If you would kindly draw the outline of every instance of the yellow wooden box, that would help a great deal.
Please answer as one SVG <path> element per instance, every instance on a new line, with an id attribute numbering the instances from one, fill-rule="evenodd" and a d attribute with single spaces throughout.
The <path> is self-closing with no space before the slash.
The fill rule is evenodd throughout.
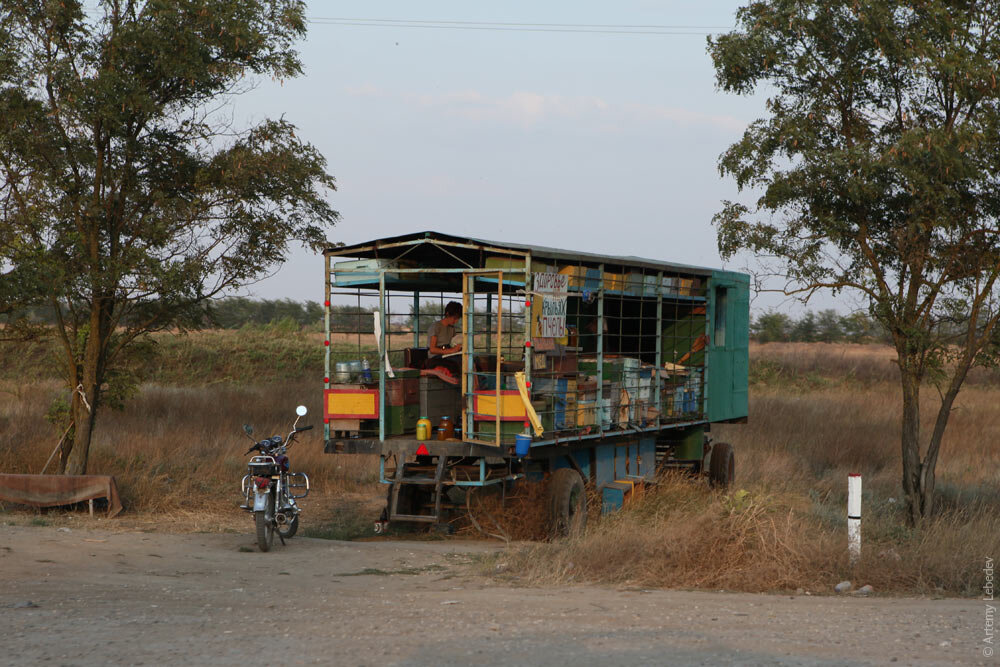
<path id="1" fill-rule="evenodd" d="M 627 276 L 623 274 L 619 274 L 606 272 L 604 274 L 603 287 L 605 291 L 610 291 L 623 292 L 626 288 Z"/>
<path id="2" fill-rule="evenodd" d="M 359 388 L 333 388 L 325 390 L 324 405 L 324 419 L 377 419 L 379 415 L 379 391 L 374 389 Z"/>
<path id="3" fill-rule="evenodd" d="M 500 421 L 527 421 L 527 413 L 518 391 L 514 390 L 502 390 L 500 394 Z M 474 393 L 474 419 L 481 421 L 495 420 L 497 413 L 497 399 L 496 392 L 490 391 L 483 391 Z"/>

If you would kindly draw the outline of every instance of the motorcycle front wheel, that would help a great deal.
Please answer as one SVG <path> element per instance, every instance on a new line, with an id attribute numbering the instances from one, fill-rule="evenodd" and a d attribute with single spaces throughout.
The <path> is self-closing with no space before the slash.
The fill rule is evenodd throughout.
<path id="1" fill-rule="evenodd" d="M 270 550 L 274 540 L 274 520 L 267 517 L 268 512 L 262 511 L 256 511 L 254 514 L 255 518 L 257 542 L 259 547 L 262 552 L 266 552 Z M 268 499 L 268 505 L 272 507 L 272 511 L 269 513 L 273 516 L 273 495 Z"/>
<path id="2" fill-rule="evenodd" d="M 284 524 L 278 525 L 278 534 L 284 539 L 291 539 L 297 532 L 299 524 L 299 517 L 296 513 L 293 518 Z"/>

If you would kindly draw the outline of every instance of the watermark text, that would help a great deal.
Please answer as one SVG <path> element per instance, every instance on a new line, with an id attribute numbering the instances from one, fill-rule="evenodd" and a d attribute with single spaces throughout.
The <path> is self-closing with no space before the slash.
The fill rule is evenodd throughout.
<path id="1" fill-rule="evenodd" d="M 985 604 L 985 617 L 982 644 L 983 644 L 982 653 L 984 657 L 993 657 L 996 640 L 996 611 L 994 561 L 993 557 L 986 557 L 984 571 L 983 600 Z"/>

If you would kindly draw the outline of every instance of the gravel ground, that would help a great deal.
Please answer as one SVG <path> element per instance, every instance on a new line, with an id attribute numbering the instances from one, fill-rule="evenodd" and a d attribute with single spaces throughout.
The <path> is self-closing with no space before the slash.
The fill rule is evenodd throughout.
<path id="1" fill-rule="evenodd" d="M 192 664 L 202 665 L 259 664 L 411 665 L 507 664 L 880 665 L 894 662 L 905 665 L 998 664 L 982 655 L 986 603 L 976 600 L 835 596 L 792 596 L 626 589 L 585 585 L 556 588 L 517 588 L 476 575 L 474 556 L 500 548 L 494 544 L 462 541 L 408 542 L 391 541 L 343 542 L 298 538 L 265 554 L 255 551 L 248 524 L 247 535 L 129 533 L 46 527 L 0 526 L 0 621 L 5 665 Z"/>

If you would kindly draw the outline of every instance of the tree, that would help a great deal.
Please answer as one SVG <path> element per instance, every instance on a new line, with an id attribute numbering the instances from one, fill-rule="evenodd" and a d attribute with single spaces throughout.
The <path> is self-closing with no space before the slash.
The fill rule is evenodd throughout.
<path id="1" fill-rule="evenodd" d="M 314 301 L 297 302 L 289 299 L 273 300 L 256 300 L 244 297 L 230 297 L 213 301 L 205 326 L 215 326 L 228 329 L 236 329 L 248 324 L 265 325 L 284 320 L 291 320 L 301 327 L 321 328 L 325 312 L 322 305 Z"/>
<path id="2" fill-rule="evenodd" d="M 799 319 L 794 324 L 791 331 L 791 337 L 793 341 L 800 342 L 816 342 L 818 335 L 818 327 L 816 317 L 812 311 L 808 311 Z"/>
<path id="3" fill-rule="evenodd" d="M 865 312 L 854 312 L 841 318 L 840 327 L 844 337 L 848 342 L 855 343 L 860 343 L 876 341 L 885 342 L 885 337 L 880 330 L 880 328 Z"/>
<path id="4" fill-rule="evenodd" d="M 784 313 L 774 312 L 768 312 L 759 316 L 754 323 L 753 333 L 757 341 L 762 343 L 773 342 L 784 342 L 789 340 L 789 332 L 792 325 L 790 317 Z"/>
<path id="5" fill-rule="evenodd" d="M 372 314 L 376 308 L 357 305 L 331 305 L 330 322 L 330 330 L 335 332 L 350 333 L 374 333 L 374 319 Z"/>
<path id="6" fill-rule="evenodd" d="M 101 0 L 95 10 L 76 0 L 6 0 L 0 7 L 0 299 L 4 310 L 46 303 L 55 314 L 54 334 L 62 346 L 60 362 L 72 394 L 70 413 L 73 429 L 62 451 L 61 468 L 76 475 L 86 471 L 93 430 L 101 407 L 121 398 L 128 387 L 127 364 L 150 332 L 202 322 L 208 299 L 259 279 L 281 263 L 292 240 L 316 247 L 324 243 L 324 229 L 338 218 L 324 197 L 335 186 L 317 149 L 297 138 L 293 125 L 283 119 L 265 120 L 241 129 L 234 126 L 228 104 L 252 86 L 255 75 L 285 79 L 302 73 L 293 43 L 305 34 L 304 3 L 293 0 Z"/>
<path id="7" fill-rule="evenodd" d="M 933 512 L 936 463 L 953 404 L 971 367 L 995 362 L 1000 264 L 1000 35 L 1000 4 L 995 0 L 850 1 L 842 0 L 772 0 L 752 2 L 737 12 L 737 29 L 708 41 L 720 89 L 746 95 L 766 83 L 768 116 L 751 124 L 743 136 L 720 157 L 721 173 L 734 177 L 739 189 L 760 194 L 755 204 L 726 202 L 715 218 L 722 255 L 751 251 L 762 258 L 763 272 L 782 276 L 784 293 L 808 297 L 820 289 L 851 290 L 866 297 L 870 314 L 888 333 L 898 355 L 902 393 L 901 445 L 904 494 L 913 523 Z M 929 438 L 921 437 L 921 384 L 936 383 L 942 397 Z"/>
<path id="8" fill-rule="evenodd" d="M 815 319 L 817 332 L 816 335 L 817 340 L 828 343 L 836 342 L 842 340 L 844 336 L 844 332 L 841 328 L 841 318 L 835 310 L 830 309 L 826 309 L 819 312 Z"/>

